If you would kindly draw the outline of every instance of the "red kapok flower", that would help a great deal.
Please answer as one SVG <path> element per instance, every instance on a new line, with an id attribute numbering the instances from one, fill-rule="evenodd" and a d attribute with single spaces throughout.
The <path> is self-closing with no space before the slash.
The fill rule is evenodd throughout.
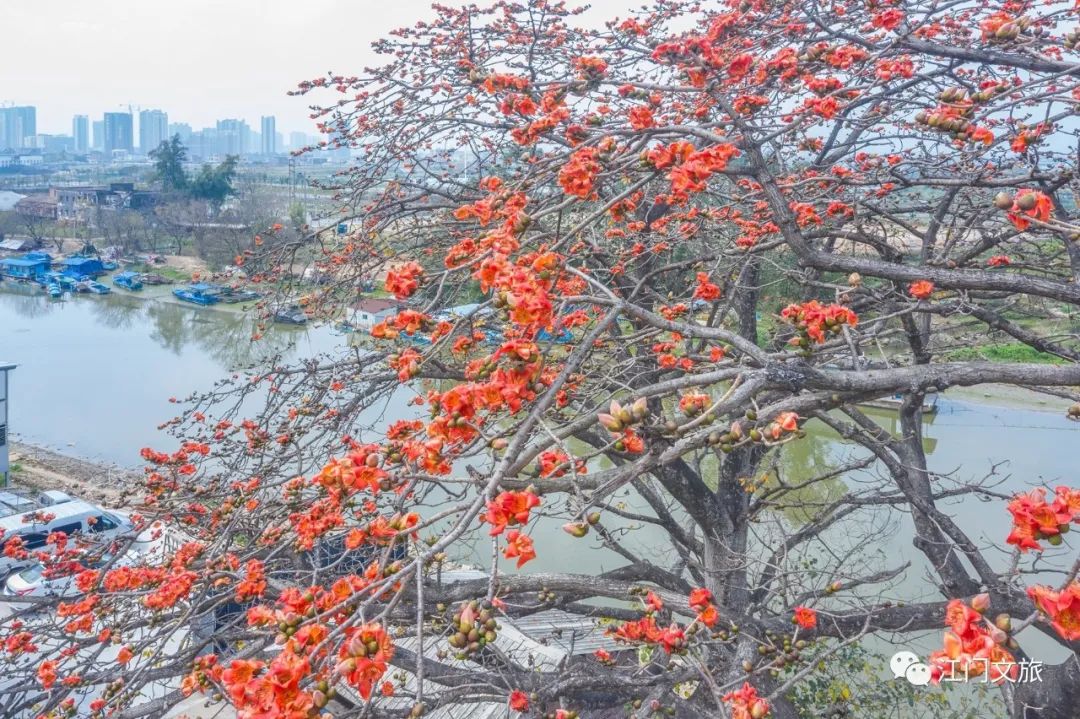
<path id="1" fill-rule="evenodd" d="M 398 299 L 404 299 L 410 296 L 418 287 L 418 279 L 423 273 L 423 268 L 417 263 L 411 261 L 388 270 L 385 285 L 386 290 L 395 294 Z"/>
<path id="2" fill-rule="evenodd" d="M 513 690 L 509 697 L 509 708 L 518 712 L 526 712 L 529 708 L 529 699 L 527 694 L 520 690 Z"/>
<path id="3" fill-rule="evenodd" d="M 532 538 L 515 530 L 511 530 L 506 534 L 507 545 L 503 553 L 506 559 L 517 558 L 516 566 L 520 568 L 526 563 L 537 556 L 534 547 Z"/>
<path id="4" fill-rule="evenodd" d="M 755 688 L 748 683 L 744 683 L 740 689 L 723 695 L 723 700 L 729 707 L 732 719 L 763 719 L 769 715 L 769 703 L 763 698 L 759 697 Z"/>
<path id="5" fill-rule="evenodd" d="M 1080 640 L 1080 583 L 1074 580 L 1063 590 L 1059 592 L 1045 586 L 1038 585 L 1028 588 L 1027 593 L 1041 611 L 1048 616 L 1054 629 L 1065 639 L 1071 641 Z"/>
<path id="6" fill-rule="evenodd" d="M 1007 216 L 1011 223 L 1020 231 L 1026 230 L 1030 225 L 1032 219 L 1041 222 L 1046 222 L 1050 219 L 1053 207 L 1052 201 L 1049 196 L 1039 191 L 1029 189 L 1025 189 L 1018 192 L 1015 197 L 1012 209 L 1008 212 Z"/>
<path id="7" fill-rule="evenodd" d="M 911 283 L 908 288 L 908 291 L 910 295 L 918 299 L 923 300 L 928 299 L 934 291 L 934 285 L 932 282 L 925 280 L 919 280 Z"/>
<path id="8" fill-rule="evenodd" d="M 802 628 L 807 630 L 814 629 L 817 625 L 817 614 L 815 610 L 804 606 L 798 606 L 794 608 L 793 622 L 797 624 Z"/>

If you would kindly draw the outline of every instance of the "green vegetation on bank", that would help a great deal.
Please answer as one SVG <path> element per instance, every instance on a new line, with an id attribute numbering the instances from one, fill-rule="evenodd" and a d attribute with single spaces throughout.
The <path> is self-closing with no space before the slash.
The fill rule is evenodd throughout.
<path id="1" fill-rule="evenodd" d="M 1061 364 L 1066 361 L 1054 355 L 1036 350 L 1028 345 L 1018 342 L 1007 343 L 994 344 L 978 347 L 966 347 L 948 351 L 942 354 L 943 358 L 949 361 L 967 361 L 977 360 L 1007 363 L 1032 363 Z"/>

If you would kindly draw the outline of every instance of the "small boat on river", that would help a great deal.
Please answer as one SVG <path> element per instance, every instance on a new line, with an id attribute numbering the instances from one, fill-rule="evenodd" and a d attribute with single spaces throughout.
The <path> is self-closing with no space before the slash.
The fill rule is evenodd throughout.
<path id="1" fill-rule="evenodd" d="M 143 289 L 143 284 L 139 273 L 130 271 L 127 271 L 119 273 L 113 277 L 113 284 L 119 287 L 132 291 L 139 291 Z"/>
<path id="2" fill-rule="evenodd" d="M 218 294 L 218 298 L 220 302 L 231 304 L 242 302 L 253 301 L 258 299 L 262 296 L 257 292 L 229 287 L 224 287 Z"/>
<path id="3" fill-rule="evenodd" d="M 274 322 L 285 324 L 302 325 L 307 323 L 308 319 L 302 308 L 296 305 L 289 306 L 280 308 L 274 312 L 273 317 Z"/>
<path id="4" fill-rule="evenodd" d="M 109 287 L 99 282 L 92 280 L 86 281 L 87 291 L 93 294 L 105 295 L 110 293 L 111 291 Z"/>
<path id="5" fill-rule="evenodd" d="M 205 283 L 200 283 L 187 286 L 187 287 L 174 289 L 173 293 L 179 300 L 199 305 L 206 306 L 216 304 L 220 298 L 221 287 Z"/>

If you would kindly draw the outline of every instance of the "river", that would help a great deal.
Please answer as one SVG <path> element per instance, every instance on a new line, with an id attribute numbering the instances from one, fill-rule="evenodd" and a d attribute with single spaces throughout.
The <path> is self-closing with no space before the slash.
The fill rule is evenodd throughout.
<path id="1" fill-rule="evenodd" d="M 175 441 L 155 428 L 177 413 L 171 398 L 210 388 L 217 379 L 268 354 L 279 352 L 294 359 L 343 348 L 348 338 L 329 327 L 273 327 L 260 342 L 250 342 L 251 324 L 237 311 L 209 309 L 115 293 L 108 296 L 76 296 L 60 301 L 8 284 L 0 289 L 0 360 L 17 363 L 10 382 L 12 436 L 17 440 L 94 460 L 137 467 L 141 446 L 169 449 Z M 941 397 L 938 411 L 924 426 L 931 468 L 965 482 L 995 472 L 997 491 L 1008 494 L 1038 484 L 1071 483 L 1080 460 L 1080 424 L 1067 421 L 1062 408 L 1050 411 L 969 393 L 962 398 Z M 561 520 L 541 519 L 533 528 L 540 557 L 525 568 L 530 571 L 560 571 L 572 557 L 573 569 L 599 571 L 624 563 L 612 551 L 582 552 L 583 547 L 596 547 L 593 536 L 579 541 L 558 530 Z M 914 567 L 896 591 L 910 600 L 935 596 L 932 586 L 923 580 L 921 558 L 911 545 L 911 530 L 903 515 L 882 523 L 881 564 L 889 567 L 911 559 Z M 791 448 L 781 468 L 792 478 L 810 476 L 858 453 L 819 427 Z M 968 498 L 945 506 L 976 542 L 1000 544 L 1010 525 L 1003 501 L 985 502 Z M 877 475 L 873 468 L 825 483 L 814 489 L 816 500 L 857 487 Z M 644 555 L 659 553 L 651 528 L 643 528 L 631 541 Z M 481 535 L 463 558 L 487 566 L 490 544 Z M 896 422 L 886 410 L 874 415 L 889 429 Z M 847 536 L 840 532 L 830 550 L 841 551 Z M 622 499 L 631 507 L 638 504 L 628 491 Z M 1007 562 L 1006 552 L 996 552 L 995 563 Z M 615 528 L 629 528 L 629 523 L 613 522 Z"/>

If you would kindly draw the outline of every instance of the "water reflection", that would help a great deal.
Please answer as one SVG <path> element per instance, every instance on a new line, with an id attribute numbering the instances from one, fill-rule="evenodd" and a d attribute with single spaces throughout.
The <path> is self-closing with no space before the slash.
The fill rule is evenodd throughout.
<path id="1" fill-rule="evenodd" d="M 0 282 L 0 357 L 19 365 L 12 379 L 12 432 L 16 439 L 62 448 L 67 452 L 126 465 L 138 464 L 138 449 L 145 445 L 168 446 L 172 441 L 154 429 L 177 412 L 167 398 L 211 388 L 215 382 L 232 371 L 271 356 L 307 357 L 343 346 L 345 340 L 324 328 L 269 327 L 257 343 L 251 340 L 256 321 L 235 307 L 220 310 L 197 308 L 150 296 L 115 293 L 105 296 L 80 295 L 52 301 L 40 289 Z"/>

